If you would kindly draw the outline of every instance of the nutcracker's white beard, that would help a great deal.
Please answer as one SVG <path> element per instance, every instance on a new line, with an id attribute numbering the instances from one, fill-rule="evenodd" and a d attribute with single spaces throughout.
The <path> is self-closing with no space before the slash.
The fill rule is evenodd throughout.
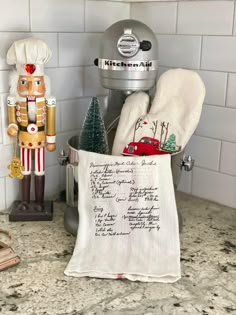
<path id="1" fill-rule="evenodd" d="M 17 87 L 19 76 L 18 72 L 16 71 L 12 71 L 12 74 L 11 72 L 9 80 L 10 90 L 10 94 L 11 96 L 15 96 L 16 98 L 20 98 L 19 93 L 18 95 Z M 50 96 L 51 90 L 50 80 L 48 76 L 46 75 L 44 75 L 45 86 L 46 90 L 45 97 Z M 26 94 L 25 96 L 27 96 L 27 91 Z M 37 96 L 37 93 L 34 94 Z"/>
<path id="2" fill-rule="evenodd" d="M 28 105 L 28 113 L 29 121 L 31 122 L 35 122 L 36 120 L 36 114 L 37 110 L 36 107 L 36 103 L 34 102 L 29 102 Z"/>

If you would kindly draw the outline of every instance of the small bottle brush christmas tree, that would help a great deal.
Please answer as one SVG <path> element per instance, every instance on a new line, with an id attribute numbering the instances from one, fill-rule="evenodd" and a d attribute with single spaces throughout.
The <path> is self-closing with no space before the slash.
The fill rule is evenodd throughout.
<path id="1" fill-rule="evenodd" d="M 99 102 L 97 97 L 93 97 L 90 102 L 87 113 L 85 118 L 80 136 L 80 149 L 82 150 L 99 153 L 104 154 L 108 154 L 109 151 L 108 146 L 107 135 L 103 118 L 100 109 Z"/>
<path id="2" fill-rule="evenodd" d="M 167 151 L 174 152 L 176 151 L 176 138 L 174 134 L 171 134 L 169 138 L 165 144 L 164 145 L 162 149 Z"/>

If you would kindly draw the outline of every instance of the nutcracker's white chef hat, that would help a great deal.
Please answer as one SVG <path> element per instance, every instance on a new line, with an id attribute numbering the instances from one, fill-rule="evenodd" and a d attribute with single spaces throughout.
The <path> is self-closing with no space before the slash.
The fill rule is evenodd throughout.
<path id="1" fill-rule="evenodd" d="M 48 62 L 51 57 L 51 51 L 45 42 L 39 39 L 35 38 L 28 38 L 16 41 L 15 41 L 9 49 L 7 55 L 7 62 L 10 66 L 16 64 L 16 68 L 19 75 L 30 75 L 39 76 L 44 75 L 44 64 Z"/>

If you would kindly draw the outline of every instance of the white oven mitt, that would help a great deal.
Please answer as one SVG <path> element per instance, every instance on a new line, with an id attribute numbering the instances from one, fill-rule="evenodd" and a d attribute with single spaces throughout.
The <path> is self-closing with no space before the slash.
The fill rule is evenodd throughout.
<path id="1" fill-rule="evenodd" d="M 173 154 L 183 150 L 196 128 L 200 118 L 203 103 L 205 95 L 205 87 L 203 82 L 197 73 L 191 70 L 179 69 L 173 69 L 163 73 L 157 83 L 155 96 L 148 113 L 149 101 L 149 96 L 143 92 L 136 92 L 127 97 L 122 109 L 120 118 L 112 150 L 112 155 L 148 155 L 169 153 Z"/>

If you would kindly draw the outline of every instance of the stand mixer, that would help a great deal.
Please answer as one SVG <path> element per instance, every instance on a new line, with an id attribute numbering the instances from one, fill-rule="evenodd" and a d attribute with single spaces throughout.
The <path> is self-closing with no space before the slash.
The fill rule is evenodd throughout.
<path id="1" fill-rule="evenodd" d="M 110 110 L 115 107 L 121 110 L 123 104 L 127 96 L 136 91 L 144 91 L 152 97 L 157 76 L 158 66 L 158 45 L 156 37 L 152 30 L 144 24 L 136 20 L 129 19 L 120 21 L 112 25 L 104 32 L 101 43 L 99 58 L 94 60 L 94 64 L 98 67 L 99 71 L 101 85 L 110 90 L 107 99 L 107 115 Z M 69 152 L 67 157 L 63 151 L 59 159 L 61 164 L 66 166 L 66 176 L 67 180 L 66 187 L 66 197 L 68 206 L 65 213 L 64 221 L 66 230 L 74 235 L 78 234 L 77 233 L 79 219 L 76 199 L 78 190 L 77 175 L 79 140 L 79 136 L 75 136 L 68 140 Z M 189 156 L 183 158 L 184 153 L 183 151 L 171 157 L 171 164 L 174 186 L 176 190 L 179 182 L 182 168 L 187 171 L 193 170 L 194 160 Z M 111 144 L 115 131 L 114 127 L 118 120 L 118 117 L 107 127 Z M 178 212 L 180 231 L 182 227 L 182 217 Z"/>

